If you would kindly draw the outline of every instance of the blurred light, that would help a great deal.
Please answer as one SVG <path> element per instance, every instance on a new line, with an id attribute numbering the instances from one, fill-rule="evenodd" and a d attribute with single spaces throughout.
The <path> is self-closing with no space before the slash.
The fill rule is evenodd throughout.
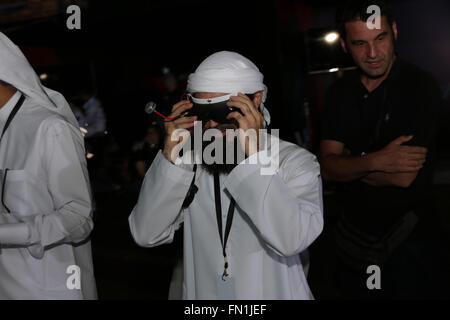
<path id="1" fill-rule="evenodd" d="M 90 159 L 94 157 L 94 154 L 90 153 L 87 153 L 86 156 L 87 159 Z"/>
<path id="2" fill-rule="evenodd" d="M 161 70 L 164 76 L 165 75 L 166 75 L 170 73 L 170 69 L 166 66 L 164 66 Z"/>
<path id="3" fill-rule="evenodd" d="M 39 74 L 41 75 L 39 76 L 42 81 L 43 79 L 43 81 L 47 79 L 48 78 L 48 74 L 44 73 L 41 73 L 43 74 Z"/>
<path id="4" fill-rule="evenodd" d="M 85 128 L 81 127 L 80 126 L 80 130 L 82 133 L 83 138 L 87 133 L 88 132 Z"/>
<path id="5" fill-rule="evenodd" d="M 339 36 L 338 33 L 334 32 L 330 32 L 325 35 L 325 41 L 328 43 L 333 43 L 337 40 Z"/>
<path id="6" fill-rule="evenodd" d="M 333 68 L 329 69 L 329 72 L 331 73 L 339 71 L 339 68 Z"/>

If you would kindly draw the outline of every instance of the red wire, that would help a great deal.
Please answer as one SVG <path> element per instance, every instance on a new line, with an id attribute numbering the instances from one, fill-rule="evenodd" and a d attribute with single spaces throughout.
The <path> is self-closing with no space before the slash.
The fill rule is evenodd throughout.
<path id="1" fill-rule="evenodd" d="M 163 115 L 156 110 L 153 111 L 162 117 L 166 119 L 171 121 L 175 119 L 174 118 L 170 118 Z"/>
<path id="2" fill-rule="evenodd" d="M 177 118 L 170 118 L 163 115 L 156 110 L 153 111 L 158 114 L 160 116 L 170 121 L 172 121 L 176 119 Z M 188 93 L 183 93 L 181 96 L 181 100 L 184 100 L 185 97 L 188 97 L 186 100 L 189 100 L 189 95 Z"/>

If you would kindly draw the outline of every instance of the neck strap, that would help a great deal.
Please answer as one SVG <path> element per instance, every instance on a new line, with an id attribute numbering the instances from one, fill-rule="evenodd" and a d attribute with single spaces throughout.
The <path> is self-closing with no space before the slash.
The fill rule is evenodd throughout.
<path id="1" fill-rule="evenodd" d="M 231 229 L 234 213 L 235 201 L 232 197 L 230 204 L 227 215 L 225 230 L 225 236 L 223 236 L 222 225 L 222 216 L 221 203 L 219 174 L 216 172 L 214 175 L 214 181 L 215 201 L 216 215 L 219 233 L 220 238 L 222 247 L 222 252 L 224 259 L 224 271 L 222 276 L 222 280 L 225 281 L 225 279 L 228 275 L 227 271 L 228 267 L 228 264 L 226 250 L 226 246 L 229 234 Z"/>

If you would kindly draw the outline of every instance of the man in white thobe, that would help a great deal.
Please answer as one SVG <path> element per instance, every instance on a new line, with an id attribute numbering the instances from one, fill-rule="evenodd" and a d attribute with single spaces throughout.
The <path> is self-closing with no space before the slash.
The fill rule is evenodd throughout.
<path id="1" fill-rule="evenodd" d="M 217 182 L 213 168 L 200 164 L 194 174 L 193 165 L 179 158 L 174 159 L 172 151 L 179 142 L 173 141 L 170 136 L 176 129 L 191 128 L 197 118 L 193 116 L 178 117 L 193 106 L 188 100 L 175 104 L 170 117 L 177 119 L 165 122 L 168 136 L 165 141 L 164 150 L 159 152 L 145 177 L 138 201 L 129 218 L 131 231 L 136 242 L 142 246 L 151 247 L 171 242 L 177 229 L 184 223 L 183 299 L 313 299 L 299 255 L 311 244 L 323 229 L 323 213 L 319 164 L 314 155 L 295 145 L 269 135 L 269 140 L 278 142 L 279 152 L 271 149 L 274 143 L 256 150 L 240 139 L 240 145 L 245 152 L 246 159 L 229 169 L 219 170 Z M 237 108 L 242 112 L 232 112 L 226 117 L 243 130 L 263 128 L 271 119 L 263 104 L 267 89 L 262 82 L 263 76 L 251 61 L 237 53 L 224 51 L 213 54 L 205 60 L 189 78 L 187 89 L 197 101 L 220 99 L 227 94 L 240 92 L 231 97 L 227 106 Z M 194 177 L 198 191 L 188 207 L 182 208 Z M 263 164 L 276 157 L 278 166 L 272 174 L 262 174 Z M 224 133 L 224 125 L 209 119 L 203 128 L 215 128 Z M 225 236 L 230 213 L 230 204 L 235 201 L 234 213 L 227 241 Z M 252 100 L 242 93 L 254 95 Z M 218 197 L 221 210 L 217 210 Z M 220 224 L 223 232 L 219 233 Z"/>
<path id="2" fill-rule="evenodd" d="M 93 269 L 90 242 L 88 237 L 93 227 L 90 190 L 85 158 L 83 138 L 74 116 L 68 104 L 62 95 L 41 85 L 39 79 L 19 49 L 4 34 L 0 33 L 0 156 L 1 187 L 0 226 L 0 299 L 97 299 Z"/>

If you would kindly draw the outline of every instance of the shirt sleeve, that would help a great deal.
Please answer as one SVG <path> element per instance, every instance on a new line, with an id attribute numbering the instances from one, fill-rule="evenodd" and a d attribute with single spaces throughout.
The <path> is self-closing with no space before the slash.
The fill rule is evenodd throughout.
<path id="1" fill-rule="evenodd" d="M 173 239 L 174 234 L 183 220 L 183 216 L 181 208 L 194 176 L 194 171 L 173 164 L 166 159 L 160 150 L 147 172 L 143 182 L 137 203 L 129 217 L 129 223 L 132 235 L 137 244 L 144 247 L 151 247 L 166 243 L 170 243 Z"/>
<path id="2" fill-rule="evenodd" d="M 53 201 L 54 211 L 27 216 L 21 215 L 16 223 L 2 225 L 0 232 L 0 242 L 15 245 L 26 246 L 34 257 L 41 258 L 46 247 L 64 243 L 80 243 L 88 237 L 93 228 L 91 198 L 89 181 L 84 153 L 82 138 L 76 135 L 72 130 L 79 130 L 70 126 L 66 121 L 53 119 L 38 133 L 43 135 L 40 153 L 42 169 L 46 173 L 48 191 Z"/>
<path id="3" fill-rule="evenodd" d="M 306 249 L 322 231 L 323 225 L 323 211 L 320 172 L 319 165 L 312 154 L 301 154 L 294 151 L 273 175 L 261 175 L 261 164 L 251 164 L 252 157 L 264 157 L 265 150 L 251 156 L 248 163 L 241 163 L 232 171 L 224 182 L 227 189 L 236 201 L 237 204 L 250 219 L 259 233 L 264 242 L 280 256 L 292 256 Z"/>

